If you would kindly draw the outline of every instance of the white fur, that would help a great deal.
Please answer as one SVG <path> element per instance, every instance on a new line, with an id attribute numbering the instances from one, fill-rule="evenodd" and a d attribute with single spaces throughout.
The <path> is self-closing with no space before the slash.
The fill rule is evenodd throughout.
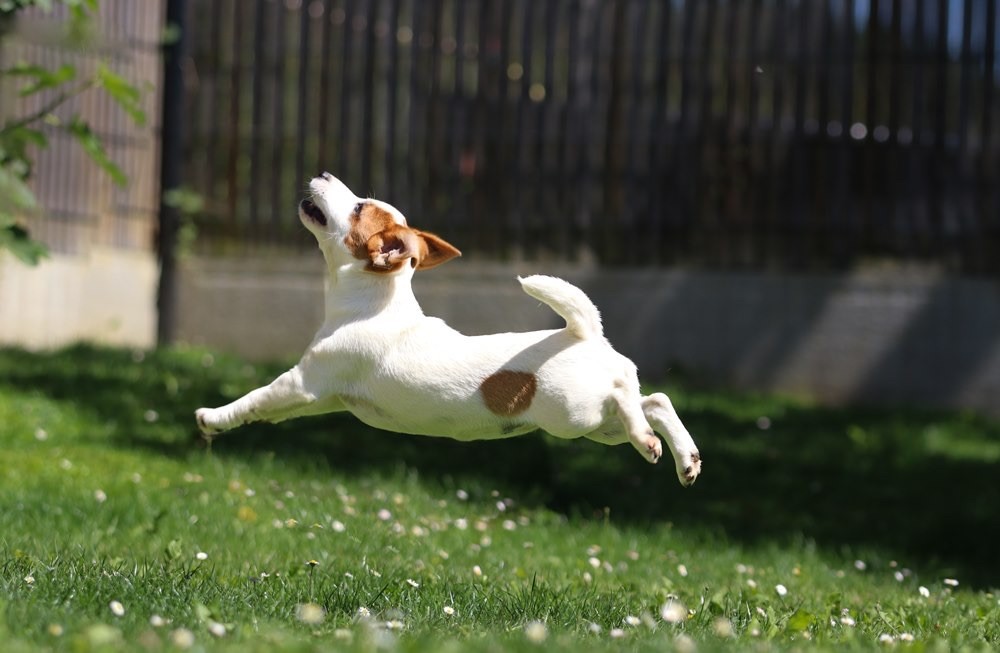
<path id="1" fill-rule="evenodd" d="M 360 258 L 344 242 L 357 223 L 356 207 L 369 204 L 389 213 L 394 223 L 409 231 L 402 213 L 381 201 L 359 199 L 340 181 L 326 173 L 311 181 L 312 200 L 328 222 L 321 226 L 300 206 L 300 219 L 317 238 L 327 264 L 325 322 L 298 364 L 270 383 L 227 405 L 195 411 L 200 429 L 208 436 L 257 420 L 276 422 L 295 417 L 347 410 L 369 425 L 392 431 L 470 440 L 510 437 L 540 428 L 559 438 L 585 437 L 606 444 L 631 443 L 647 461 L 655 462 L 662 456 L 662 446 L 653 429 L 664 436 L 675 461 L 678 478 L 685 487 L 694 482 L 701 470 L 700 454 L 665 394 L 641 395 L 635 364 L 615 351 L 604 337 L 598 310 L 581 290 L 563 280 L 545 276 L 519 278 L 524 292 L 545 303 L 568 322 L 564 329 L 467 337 L 436 318 L 425 316 L 412 292 L 411 281 L 418 259 L 393 270 L 372 269 L 372 260 Z M 534 375 L 535 391 L 529 406 L 513 415 L 496 414 L 484 402 L 483 381 L 502 369 Z"/>

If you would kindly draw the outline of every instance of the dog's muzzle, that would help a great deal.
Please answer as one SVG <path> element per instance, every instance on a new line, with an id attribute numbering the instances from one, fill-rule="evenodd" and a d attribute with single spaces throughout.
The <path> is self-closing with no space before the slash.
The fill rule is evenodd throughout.
<path id="1" fill-rule="evenodd" d="M 300 203 L 299 207 L 301 212 L 307 216 L 316 223 L 321 226 L 327 226 L 327 218 L 321 209 L 313 202 L 307 199 L 303 199 Z"/>

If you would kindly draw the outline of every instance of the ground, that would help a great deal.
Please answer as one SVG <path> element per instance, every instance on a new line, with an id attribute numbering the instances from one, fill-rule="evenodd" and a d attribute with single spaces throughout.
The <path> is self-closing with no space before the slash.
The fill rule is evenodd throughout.
<path id="1" fill-rule="evenodd" d="M 665 389 L 698 442 L 706 467 L 695 487 L 682 489 L 669 465 L 649 466 L 630 450 L 532 435 L 501 442 L 464 443 L 378 432 L 342 415 L 242 428 L 215 440 L 210 451 L 196 434 L 192 409 L 229 400 L 274 375 L 282 366 L 254 366 L 204 350 L 178 349 L 148 353 L 80 347 L 49 354 L 0 350 L 0 635 L 7 650 L 375 650 L 432 651 L 561 650 L 872 649 L 893 646 L 924 650 L 986 650 L 1000 643 L 1000 563 L 995 554 L 998 532 L 1000 424 L 968 414 L 904 409 L 825 409 L 795 400 L 700 390 L 692 379 L 671 379 Z"/>

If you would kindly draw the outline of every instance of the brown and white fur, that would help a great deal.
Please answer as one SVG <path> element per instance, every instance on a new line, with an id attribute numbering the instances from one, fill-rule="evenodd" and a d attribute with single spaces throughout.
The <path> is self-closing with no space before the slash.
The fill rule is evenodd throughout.
<path id="1" fill-rule="evenodd" d="M 450 437 L 463 441 L 512 437 L 540 429 L 560 438 L 586 438 L 608 445 L 630 442 L 645 459 L 655 464 L 663 453 L 654 429 L 666 438 L 682 486 L 692 485 L 701 471 L 699 450 L 664 394 L 641 395 L 635 364 L 614 350 L 604 337 L 599 311 L 581 290 L 562 280 L 542 275 L 518 279 L 527 294 L 545 303 L 567 321 L 564 329 L 468 337 L 422 312 L 410 286 L 415 271 L 431 268 L 461 254 L 440 237 L 409 227 L 400 211 L 382 201 L 360 198 L 328 172 L 310 181 L 311 199 L 300 202 L 299 219 L 317 239 L 327 265 L 325 321 L 298 364 L 270 383 L 223 407 L 197 409 L 196 418 L 201 431 L 209 436 L 256 420 L 275 422 L 301 416 L 348 410 L 368 425 L 396 432 Z"/>

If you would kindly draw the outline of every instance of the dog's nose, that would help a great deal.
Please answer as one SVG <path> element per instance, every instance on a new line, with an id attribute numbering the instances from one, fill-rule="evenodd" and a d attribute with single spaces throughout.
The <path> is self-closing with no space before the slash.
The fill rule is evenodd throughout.
<path id="1" fill-rule="evenodd" d="M 333 179 L 333 175 L 328 172 L 325 171 L 321 173 L 321 177 L 328 181 L 332 180 Z"/>

